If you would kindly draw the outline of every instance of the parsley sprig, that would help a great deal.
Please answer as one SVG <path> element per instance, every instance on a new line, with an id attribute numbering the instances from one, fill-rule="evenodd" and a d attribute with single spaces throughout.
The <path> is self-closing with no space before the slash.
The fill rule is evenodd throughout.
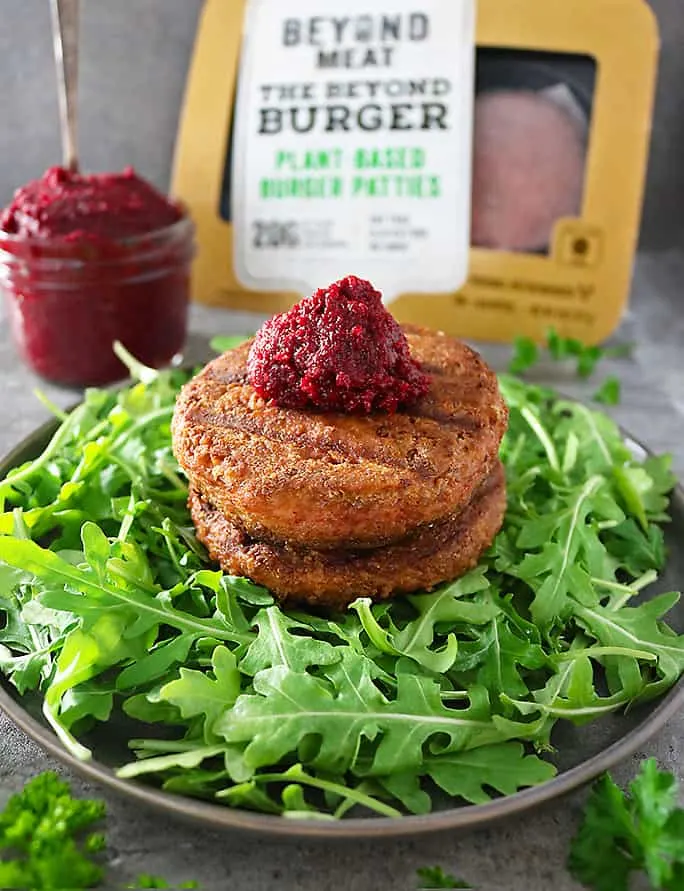
<path id="1" fill-rule="evenodd" d="M 571 360 L 575 362 L 577 375 L 581 378 L 591 377 L 601 359 L 629 356 L 633 348 L 632 344 L 623 344 L 612 346 L 588 345 L 575 338 L 563 337 L 552 327 L 547 333 L 544 347 L 549 356 L 556 362 Z M 513 374 L 520 374 L 534 367 L 541 359 L 542 349 L 534 339 L 520 335 L 514 339 L 511 359 L 509 365 L 509 371 Z"/>
<path id="2" fill-rule="evenodd" d="M 585 807 L 580 827 L 571 843 L 567 866 L 574 878 L 592 891 L 629 891 L 632 873 L 644 873 L 653 891 L 681 891 L 684 887 L 684 808 L 678 807 L 679 789 L 678 783 L 672 772 L 659 770 L 654 758 L 642 762 L 639 773 L 624 793 L 609 774 L 604 774 L 594 785 Z M 446 873 L 438 866 L 417 869 L 419 890 L 449 888 L 472 888 L 469 884 Z"/>
<path id="3" fill-rule="evenodd" d="M 574 361 L 578 377 L 585 379 L 593 375 L 599 362 L 607 358 L 615 358 L 629 356 L 633 348 L 632 344 L 624 344 L 612 346 L 587 345 L 578 339 L 562 337 L 553 328 L 548 331 L 544 347 L 549 356 L 556 362 Z M 518 337 L 514 340 L 509 369 L 510 374 L 522 375 L 540 362 L 542 355 L 542 349 L 535 340 L 527 337 Z M 606 405 L 615 405 L 620 402 L 621 388 L 619 379 L 613 376 L 608 376 L 591 397 L 595 402 Z"/>
<path id="4" fill-rule="evenodd" d="M 91 831 L 94 825 L 101 823 L 105 816 L 105 803 L 100 800 L 84 800 L 73 797 L 69 784 L 52 771 L 46 771 L 26 783 L 21 791 L 11 796 L 0 816 L 0 887 L 5 891 L 64 891 L 99 887 L 106 877 L 100 856 L 106 845 L 104 833 Z M 186 889 L 199 887 L 194 881 L 173 886 L 160 877 L 143 874 L 130 888 L 149 888 Z"/>
<path id="5" fill-rule="evenodd" d="M 470 884 L 448 873 L 445 873 L 441 867 L 436 866 L 434 867 L 426 867 L 417 869 L 417 875 L 419 880 L 418 891 L 438 891 L 438 889 L 463 889 L 463 891 L 475 891 Z"/>
<path id="6" fill-rule="evenodd" d="M 625 795 L 609 775 L 604 775 L 595 785 L 586 806 L 583 822 L 571 845 L 568 867 L 575 878 L 594 891 L 628 891 L 630 874 L 641 871 L 645 872 L 653 889 L 680 891 L 684 888 L 684 809 L 678 807 L 678 784 L 672 773 L 658 770 L 656 759 L 647 759 L 642 765 L 639 773 L 629 786 L 629 792 Z"/>

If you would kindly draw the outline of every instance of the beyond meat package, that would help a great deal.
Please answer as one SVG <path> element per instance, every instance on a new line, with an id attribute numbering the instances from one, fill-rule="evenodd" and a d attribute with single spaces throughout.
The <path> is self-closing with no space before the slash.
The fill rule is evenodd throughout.
<path id="1" fill-rule="evenodd" d="M 655 20 L 645 0 L 479 0 L 476 7 L 473 48 L 473 0 L 291 0 L 206 0 L 191 68 L 177 146 L 173 191 L 188 205 L 197 225 L 200 248 L 195 270 L 194 297 L 201 302 L 265 313 L 282 311 L 310 289 L 347 273 L 369 276 L 385 294 L 395 317 L 472 338 L 507 340 L 520 333 L 542 338 L 549 327 L 592 343 L 607 337 L 616 326 L 626 305 L 638 232 L 650 132 L 658 43 Z"/>

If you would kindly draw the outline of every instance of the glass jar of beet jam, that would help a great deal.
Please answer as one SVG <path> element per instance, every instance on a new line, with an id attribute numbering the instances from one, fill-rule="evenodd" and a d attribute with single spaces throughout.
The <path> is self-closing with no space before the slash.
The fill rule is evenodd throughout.
<path id="1" fill-rule="evenodd" d="M 0 285 L 15 342 L 23 358 L 36 373 L 53 382 L 73 386 L 100 385 L 122 379 L 128 373 L 111 348 L 117 339 L 140 361 L 155 368 L 171 363 L 180 352 L 186 337 L 191 265 L 194 254 L 194 226 L 188 215 L 130 172 L 102 175 L 94 190 L 72 185 L 68 178 L 79 176 L 57 170 L 62 192 L 57 200 L 52 186 L 35 197 L 40 180 L 17 192 L 14 204 L 4 212 L 0 229 Z M 108 193 L 103 184 L 107 176 L 113 186 Z M 30 199 L 22 204 L 19 199 L 25 189 Z M 96 178 L 79 177 L 83 183 Z"/>

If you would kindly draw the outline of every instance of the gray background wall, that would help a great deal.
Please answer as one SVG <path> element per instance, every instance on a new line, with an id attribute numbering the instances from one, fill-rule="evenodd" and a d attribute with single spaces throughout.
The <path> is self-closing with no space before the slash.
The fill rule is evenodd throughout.
<path id="1" fill-rule="evenodd" d="M 128 163 L 163 189 L 168 185 L 174 138 L 187 67 L 202 0 L 83 0 L 80 145 L 83 168 L 94 170 L 119 169 Z M 38 175 L 60 157 L 48 0 L 0 0 L 0 205 L 6 203 L 16 186 Z M 662 55 L 641 245 L 653 249 L 684 246 L 684 0 L 651 0 L 661 27 Z"/>

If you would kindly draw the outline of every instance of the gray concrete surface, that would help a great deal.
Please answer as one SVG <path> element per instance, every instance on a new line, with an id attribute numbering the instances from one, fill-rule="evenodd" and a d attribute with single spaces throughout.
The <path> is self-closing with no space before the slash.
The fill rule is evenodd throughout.
<path id="1" fill-rule="evenodd" d="M 107 795 L 109 849 L 113 890 L 143 871 L 162 873 L 176 882 L 195 877 L 206 891 L 397 891 L 413 888 L 416 867 L 436 863 L 466 878 L 482 891 L 567 891 L 576 887 L 563 867 L 569 840 L 576 826 L 585 791 L 540 811 L 484 830 L 387 843 L 359 843 L 329 846 L 285 844 L 237 834 L 219 835 L 179 824 Z M 168 182 L 177 118 L 200 0 L 88 0 L 84 5 L 80 152 L 88 169 L 116 169 L 130 163 L 163 188 Z M 638 343 L 632 359 L 605 369 L 619 374 L 624 382 L 624 402 L 615 412 L 621 422 L 654 449 L 672 451 L 676 472 L 684 478 L 684 320 L 683 305 L 684 255 L 672 252 L 642 255 L 637 266 L 632 309 L 618 336 Z M 2 0 L 0 15 L 0 205 L 5 203 L 15 186 L 37 175 L 60 157 L 47 0 Z M 642 240 L 647 248 L 682 248 L 684 239 L 684 109 L 680 89 L 684 74 L 684 10 L 680 0 L 651 0 L 661 26 L 663 47 Z M 29 393 L 37 382 L 15 357 L 4 320 L 0 319 L 0 454 L 46 418 L 45 410 Z M 0 716 L 0 804 L 30 777 L 54 764 L 4 717 Z M 684 778 L 684 716 L 679 716 L 642 752 L 615 772 L 622 782 L 634 774 L 638 758 L 651 753 Z M 200 352 L 204 334 L 252 328 L 252 320 L 197 309 L 193 315 L 193 347 Z M 556 384 L 582 395 L 560 369 L 553 369 Z M 101 790 L 71 777 L 79 794 L 102 795 Z M 506 349 L 486 348 L 486 355 L 500 367 L 505 360 Z M 46 388 L 61 405 L 73 401 L 74 393 Z"/>
<path id="2" fill-rule="evenodd" d="M 92 170 L 116 170 L 129 163 L 162 188 L 167 188 L 179 108 L 201 0 L 86 0 L 83 5 L 82 57 L 80 111 L 81 119 L 80 149 L 84 168 Z M 5 204 L 15 187 L 37 176 L 60 158 L 54 72 L 51 54 L 48 0 L 1 0 L 0 13 L 0 206 Z M 681 247 L 684 243 L 684 166 L 679 161 L 684 155 L 684 104 L 681 99 L 681 85 L 684 80 L 684 7 L 680 0 L 650 0 L 661 27 L 662 52 L 642 238 L 644 248 Z"/>
<path id="3" fill-rule="evenodd" d="M 479 831 L 442 834 L 419 839 L 380 843 L 312 844 L 281 843 L 242 834 L 218 834 L 183 825 L 106 794 L 101 789 L 71 777 L 78 794 L 102 796 L 108 801 L 108 853 L 114 890 L 143 871 L 163 874 L 172 880 L 198 879 L 205 891 L 408 891 L 415 888 L 415 869 L 422 865 L 441 864 L 444 868 L 466 878 L 482 891 L 569 891 L 576 887 L 564 868 L 568 843 L 577 825 L 585 790 L 538 811 Z M 657 451 L 671 451 L 677 475 L 684 478 L 684 360 L 681 352 L 684 335 L 681 283 L 684 278 L 684 253 L 644 254 L 637 264 L 632 308 L 616 338 L 636 342 L 632 358 L 608 363 L 600 374 L 617 373 L 624 383 L 623 403 L 614 413 L 625 427 Z M 45 409 L 29 394 L 37 382 L 15 357 L 6 326 L 0 315 L 0 365 L 1 395 L 0 454 L 5 452 L 46 417 Z M 30 777 L 55 764 L 6 719 L 0 715 L 0 804 Z M 634 776 L 639 758 L 652 754 L 684 779 L 684 715 L 679 715 L 646 748 L 614 773 L 622 783 Z M 254 318 L 198 308 L 193 311 L 191 348 L 198 357 L 208 334 L 253 330 Z M 588 394 L 563 368 L 544 368 L 544 378 L 576 396 Z M 491 346 L 482 349 L 499 369 L 505 364 L 508 348 Z M 75 393 L 39 385 L 57 402 L 65 406 L 74 400 Z"/>

